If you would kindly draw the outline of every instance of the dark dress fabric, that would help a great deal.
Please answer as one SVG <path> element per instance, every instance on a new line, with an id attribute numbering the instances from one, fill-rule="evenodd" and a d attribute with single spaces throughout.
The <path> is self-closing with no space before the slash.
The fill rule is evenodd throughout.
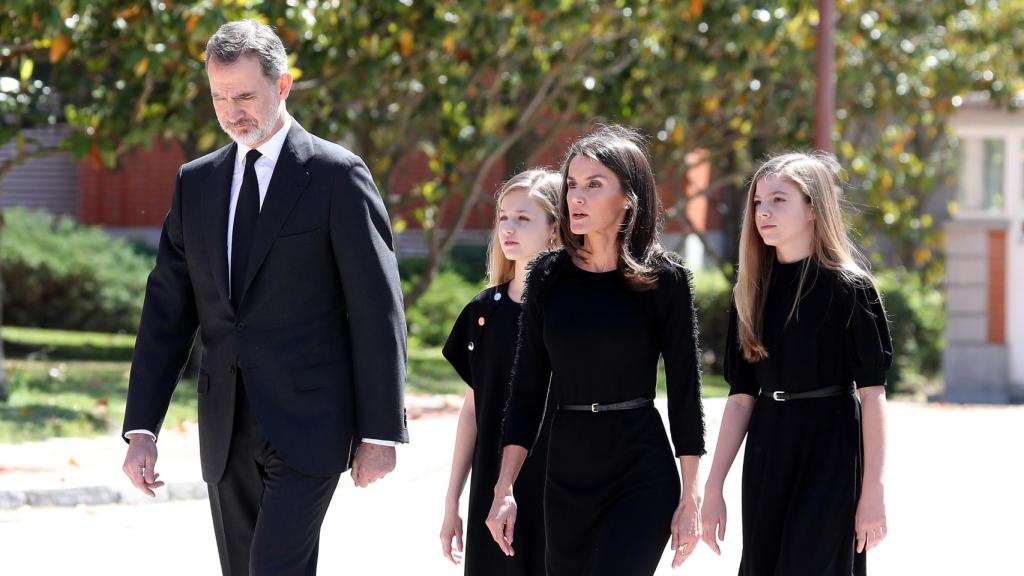
<path id="1" fill-rule="evenodd" d="M 742 482 L 743 551 L 739 574 L 743 576 L 794 575 L 845 576 L 866 574 L 865 554 L 855 554 L 855 515 L 863 477 L 863 455 L 860 406 L 855 394 L 780 402 L 760 397 L 753 410 L 747 433 Z M 739 349 L 736 310 L 732 308 L 724 369 L 733 394 L 754 395 L 771 391 L 803 392 L 835 385 L 885 386 L 885 374 L 892 361 L 892 345 L 882 303 L 875 289 L 867 282 L 847 279 L 837 272 L 823 269 L 807 259 L 792 263 L 774 263 L 764 313 L 762 341 L 770 356 L 758 363 L 747 363 Z M 787 322 L 796 295 L 801 297 L 798 312 Z M 800 286 L 801 270 L 806 266 L 805 282 Z"/>
<path id="2" fill-rule="evenodd" d="M 680 265 L 665 263 L 656 289 L 639 292 L 628 287 L 620 272 L 592 273 L 577 267 L 563 250 L 542 255 L 534 264 L 528 280 L 504 444 L 532 447 L 549 392 L 556 405 L 608 403 L 655 397 L 659 356 L 665 359 L 669 419 L 675 456 L 704 454 L 704 428 L 694 311 L 689 273 Z M 551 421 L 545 501 L 548 575 L 650 575 L 654 572 L 670 536 L 670 522 L 680 497 L 679 471 L 660 415 L 653 406 L 634 410 L 596 413 L 555 410 Z"/>
<path id="3" fill-rule="evenodd" d="M 507 403 L 519 324 L 521 306 L 507 296 L 508 283 L 483 290 L 466 306 L 455 323 L 443 350 L 443 354 L 474 392 L 477 433 L 470 483 L 468 521 L 466 527 L 464 566 L 466 576 L 542 576 L 544 572 L 544 552 L 545 534 L 543 514 L 543 493 L 546 452 L 547 426 L 542 428 L 537 450 L 527 459 L 514 486 L 518 506 L 517 531 L 514 543 L 516 555 L 508 558 L 493 540 L 484 523 L 493 501 L 494 489 L 500 471 L 502 421 Z"/>

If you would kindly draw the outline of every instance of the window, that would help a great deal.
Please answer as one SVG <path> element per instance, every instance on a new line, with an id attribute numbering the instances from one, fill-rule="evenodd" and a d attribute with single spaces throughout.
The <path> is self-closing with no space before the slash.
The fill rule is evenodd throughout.
<path id="1" fill-rule="evenodd" d="M 962 137 L 959 139 L 960 153 L 958 201 L 964 211 L 1002 212 L 1005 206 L 1004 185 L 1006 142 L 1004 138 L 995 138 Z"/>
<path id="2" fill-rule="evenodd" d="M 984 151 L 983 180 L 983 204 L 980 208 L 1001 211 L 1004 206 L 1004 179 L 1005 141 L 1000 138 L 988 138 L 983 141 Z"/>

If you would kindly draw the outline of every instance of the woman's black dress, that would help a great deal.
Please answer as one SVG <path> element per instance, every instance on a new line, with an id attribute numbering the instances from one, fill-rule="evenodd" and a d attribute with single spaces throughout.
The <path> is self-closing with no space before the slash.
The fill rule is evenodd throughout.
<path id="1" fill-rule="evenodd" d="M 522 526 L 514 542 L 516 555 L 508 558 L 493 540 L 484 522 L 491 507 L 501 462 L 501 438 L 502 422 L 507 402 L 518 331 L 521 306 L 507 296 L 508 283 L 483 290 L 465 307 L 457 320 L 443 349 L 443 354 L 474 392 L 477 433 L 470 483 L 468 521 L 466 526 L 464 568 L 468 576 L 542 576 L 544 572 L 544 548 L 545 534 L 543 516 L 544 467 L 546 458 L 546 425 L 536 451 L 525 463 L 514 487 L 519 509 L 518 523 Z"/>
<path id="2" fill-rule="evenodd" d="M 818 267 L 807 259 L 790 264 L 774 263 L 763 317 L 762 340 L 770 356 L 754 365 L 744 360 L 739 349 L 736 312 L 732 311 L 725 363 L 732 394 L 742 393 L 759 397 L 748 426 L 742 482 L 743 553 L 739 572 L 740 576 L 786 576 L 790 575 L 845 576 L 865 574 L 865 554 L 855 554 L 855 515 L 863 477 L 860 403 L 856 395 L 848 394 L 823 398 L 777 401 L 765 396 L 775 391 L 802 392 L 837 385 L 856 387 L 883 386 L 893 353 L 885 313 L 876 290 L 866 282 L 846 279 L 837 272 Z M 808 267 L 798 311 L 787 323 L 804 265 Z"/>
<path id="3" fill-rule="evenodd" d="M 705 449 L 694 310 L 688 272 L 679 265 L 665 264 L 656 289 L 640 292 L 630 289 L 619 272 L 593 273 L 578 268 L 563 250 L 542 255 L 534 264 L 528 280 L 511 399 L 504 444 L 533 447 L 549 391 L 556 405 L 614 403 L 655 396 L 659 357 L 665 358 L 669 418 L 676 455 L 702 455 Z M 669 540 L 671 519 L 680 498 L 679 472 L 659 412 L 653 407 L 601 413 L 555 410 L 551 421 L 545 501 L 548 575 L 652 575 Z M 516 540 L 524 535 L 524 528 L 516 524 Z"/>

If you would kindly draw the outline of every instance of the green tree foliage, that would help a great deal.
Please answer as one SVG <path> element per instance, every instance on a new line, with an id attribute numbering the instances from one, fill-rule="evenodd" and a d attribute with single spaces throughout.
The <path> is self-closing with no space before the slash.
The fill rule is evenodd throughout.
<path id="1" fill-rule="evenodd" d="M 725 247 L 711 254 L 729 274 L 745 195 L 744 183 L 763 154 L 813 146 L 817 3 L 788 0 L 760 3 L 743 0 L 623 0 L 459 1 L 201 2 L 49 1 L 6 0 L 0 8 L 0 142 L 13 142 L 18 153 L 0 165 L 0 176 L 32 154 L 52 153 L 22 135 L 25 128 L 67 123 L 73 131 L 64 148 L 99 165 L 116 166 L 123 153 L 161 136 L 178 141 L 192 158 L 227 142 L 213 117 L 203 62 L 204 43 L 223 21 L 253 16 L 277 27 L 289 52 L 296 83 L 288 108 L 307 129 L 356 150 L 371 166 L 398 231 L 415 222 L 424 231 L 428 252 L 423 272 L 406 285 L 407 304 L 413 306 L 434 280 L 478 201 L 492 192 L 494 181 L 537 160 L 535 153 L 559 135 L 561 127 L 585 128 L 595 121 L 626 122 L 649 134 L 657 177 L 674 192 L 667 214 L 693 232 L 686 206 L 698 198 L 722 216 Z M 957 157 L 946 124 L 967 93 L 981 94 L 997 105 L 1021 107 L 1024 0 L 939 0 L 927 2 L 836 0 L 837 115 L 833 143 L 849 177 L 848 198 L 857 210 L 852 222 L 877 263 L 918 273 L 926 286 L 942 276 L 940 221 L 948 209 L 934 197 L 953 177 Z M 409 157 L 419 155 L 427 161 L 431 176 L 404 195 Z M 705 163 L 713 167 L 710 186 L 687 193 L 686 169 Z"/>

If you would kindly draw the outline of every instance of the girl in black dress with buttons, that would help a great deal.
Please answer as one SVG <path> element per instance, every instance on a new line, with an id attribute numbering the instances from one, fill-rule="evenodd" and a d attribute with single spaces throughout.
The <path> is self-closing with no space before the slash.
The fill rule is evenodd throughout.
<path id="1" fill-rule="evenodd" d="M 573 143 L 565 162 L 560 234 L 565 249 L 541 255 L 533 264 L 528 278 L 510 405 L 505 427 L 503 461 L 487 523 L 496 542 L 508 555 L 518 555 L 520 542 L 531 537 L 530 528 L 521 524 L 517 475 L 537 437 L 548 396 L 557 407 L 551 418 L 545 505 L 548 575 L 653 575 L 671 536 L 676 566 L 688 556 L 699 539 L 697 471 L 704 444 L 695 318 L 689 272 L 659 245 L 660 205 L 648 157 L 638 136 L 625 128 L 605 127 Z M 653 405 L 659 356 L 665 360 L 669 421 L 682 482 L 661 417 Z"/>
<path id="2" fill-rule="evenodd" d="M 501 452 L 501 425 L 507 401 L 527 265 L 539 252 L 557 245 L 557 209 L 562 180 L 557 172 L 535 168 L 517 175 L 503 185 L 496 197 L 496 220 L 489 250 L 489 287 L 467 304 L 457 320 L 443 349 L 443 354 L 469 386 L 460 415 L 440 538 L 444 555 L 455 564 L 465 559 L 465 574 L 483 576 L 542 576 L 544 572 L 544 529 L 542 503 L 546 449 L 543 439 L 514 486 L 521 498 L 521 518 L 529 527 L 530 537 L 520 543 L 520 555 L 509 557 L 494 543 L 484 523 L 493 497 L 493 488 L 498 476 Z M 468 474 L 472 468 L 465 546 L 463 542 L 463 524 L 459 514 L 459 502 Z"/>
<path id="3" fill-rule="evenodd" d="M 724 538 L 727 518 L 721 486 L 746 435 L 742 482 L 743 552 L 739 572 L 741 576 L 791 575 L 844 576 L 865 574 L 865 553 L 886 538 L 883 474 L 885 446 L 885 374 L 891 363 L 892 349 L 885 313 L 870 273 L 859 262 L 859 253 L 848 237 L 840 206 L 840 167 L 831 155 L 790 153 L 770 159 L 755 174 L 750 185 L 740 242 L 740 262 L 725 358 L 726 377 L 731 387 L 702 509 L 704 541 L 719 553 L 718 538 Z"/>

